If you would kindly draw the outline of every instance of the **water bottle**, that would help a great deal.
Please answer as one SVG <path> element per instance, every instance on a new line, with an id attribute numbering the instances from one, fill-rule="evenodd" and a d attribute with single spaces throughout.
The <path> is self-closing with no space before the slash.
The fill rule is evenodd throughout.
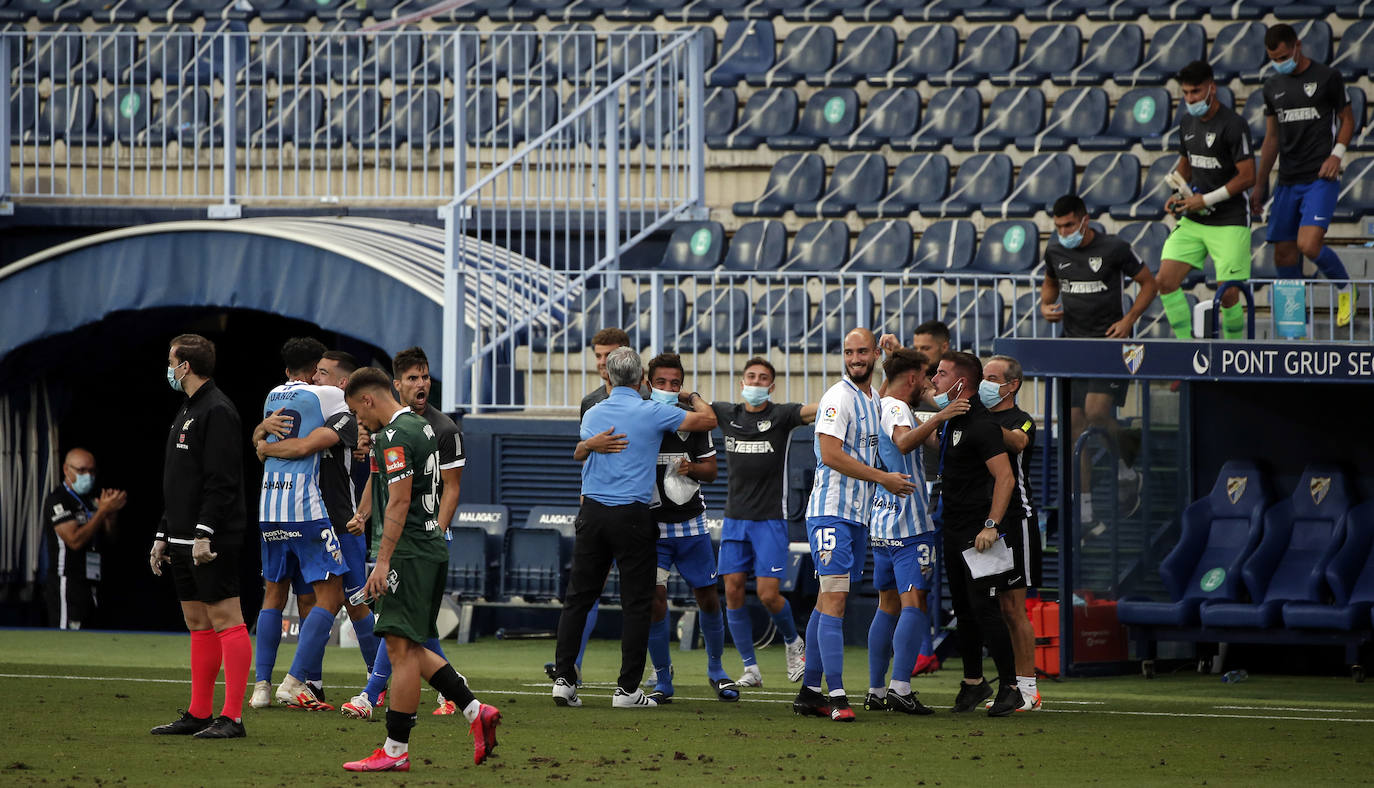
<path id="1" fill-rule="evenodd" d="M 1223 683 L 1234 684 L 1248 680 L 1248 672 L 1243 669 L 1237 669 L 1228 671 L 1222 676 Z"/>

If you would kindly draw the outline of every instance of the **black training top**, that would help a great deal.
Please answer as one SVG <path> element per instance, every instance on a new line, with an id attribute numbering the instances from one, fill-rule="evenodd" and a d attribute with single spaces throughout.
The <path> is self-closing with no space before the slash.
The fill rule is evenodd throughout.
<path id="1" fill-rule="evenodd" d="M 1005 452 L 1000 426 L 991 418 L 987 409 L 976 398 L 970 399 L 970 411 L 944 423 L 940 432 L 940 475 L 942 486 L 939 511 L 944 528 L 953 531 L 980 530 L 991 508 L 994 480 L 986 465 L 987 461 Z"/>
<path id="2" fill-rule="evenodd" d="M 1274 116 L 1278 119 L 1279 151 L 1278 183 L 1283 185 L 1308 183 L 1317 179 L 1320 167 L 1330 155 L 1340 124 L 1340 114 L 1348 102 L 1341 74 L 1327 65 L 1313 61 L 1302 72 L 1288 75 L 1274 75 L 1266 79 L 1263 88 L 1266 116 Z"/>
<path id="3" fill-rule="evenodd" d="M 1094 231 L 1091 243 L 1070 249 L 1053 240 L 1047 244 L 1044 256 L 1046 278 L 1058 280 L 1063 311 L 1064 336 L 1103 338 L 1111 325 L 1123 317 L 1123 279 L 1135 277 L 1143 265 L 1128 243 L 1115 236 Z"/>
<path id="4" fill-rule="evenodd" d="M 1015 483 L 1004 521 L 1025 520 L 1033 523 L 1035 519 L 1033 500 L 1033 493 L 1028 472 L 1028 459 L 1035 445 L 1035 423 L 1033 418 L 1014 404 L 1012 408 L 999 411 L 989 411 L 990 418 L 1004 429 L 1012 431 L 1021 430 L 1028 436 L 1029 442 L 1022 452 L 1014 452 L 1004 446 L 1012 467 Z"/>
<path id="5" fill-rule="evenodd" d="M 744 404 L 723 401 L 711 403 L 723 435 L 728 462 L 726 517 L 743 520 L 784 520 L 785 488 L 788 450 L 792 430 L 803 425 L 800 403 L 782 404 L 767 402 L 761 411 L 751 414 Z"/>
<path id="6" fill-rule="evenodd" d="M 208 536 L 218 541 L 226 537 L 235 545 L 246 523 L 246 515 L 243 482 L 242 448 L 247 439 L 235 406 L 217 387 L 213 380 L 207 380 L 195 394 L 185 400 L 170 427 L 165 450 L 163 489 L 165 510 L 155 538 L 187 546 L 198 536 Z"/>
<path id="7" fill-rule="evenodd" d="M 1188 161 L 1191 168 L 1190 184 L 1200 193 L 1206 194 L 1227 184 L 1237 173 L 1236 162 L 1254 158 L 1248 124 L 1236 112 L 1220 104 L 1214 115 L 1206 121 L 1185 113 L 1180 123 L 1179 152 Z M 1189 219 L 1210 226 L 1249 226 L 1250 214 L 1247 194 L 1243 192 L 1234 195 L 1207 210 L 1187 215 Z"/>
<path id="8" fill-rule="evenodd" d="M 344 528 L 355 512 L 355 494 L 352 475 L 352 452 L 358 441 L 358 425 L 354 414 L 345 412 L 331 417 L 324 425 L 336 434 L 338 442 L 321 451 L 319 482 L 321 496 L 327 513 L 336 531 Z"/>
<path id="9" fill-rule="evenodd" d="M 86 555 L 95 543 L 95 539 L 82 549 L 75 550 L 67 546 L 55 532 L 57 526 L 73 520 L 79 525 L 83 525 L 95 515 L 96 507 L 93 496 L 81 496 L 65 484 L 60 485 L 45 498 L 43 504 L 44 527 L 43 534 L 49 559 L 46 579 L 51 580 L 60 577 L 86 578 Z"/>

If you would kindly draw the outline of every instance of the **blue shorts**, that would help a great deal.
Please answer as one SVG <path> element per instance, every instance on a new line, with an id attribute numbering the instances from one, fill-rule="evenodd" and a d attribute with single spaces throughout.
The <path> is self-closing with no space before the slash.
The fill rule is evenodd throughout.
<path id="1" fill-rule="evenodd" d="M 745 520 L 725 518 L 722 529 L 719 559 L 719 571 L 721 575 L 752 572 L 755 577 L 781 578 L 785 576 L 789 558 L 788 524 L 783 520 Z"/>
<path id="2" fill-rule="evenodd" d="M 346 600 L 350 598 L 365 586 L 367 578 L 367 555 L 366 538 L 363 534 L 354 535 L 345 530 L 336 533 L 343 555 L 345 569 L 342 577 L 344 597 Z"/>
<path id="3" fill-rule="evenodd" d="M 282 582 L 298 578 L 309 584 L 322 581 L 331 576 L 342 576 L 346 570 L 341 543 L 328 519 L 296 523 L 260 523 L 262 536 L 261 559 L 263 578 L 271 582 Z"/>
<path id="4" fill-rule="evenodd" d="M 902 593 L 913 590 L 931 591 L 936 557 L 936 535 L 932 532 L 902 539 L 884 540 L 875 540 L 873 544 L 874 562 L 874 584 L 879 591 L 896 590 Z"/>
<path id="5" fill-rule="evenodd" d="M 1267 241 L 1271 243 L 1296 241 L 1300 226 L 1316 226 L 1326 230 L 1329 226 L 1338 200 L 1340 185 L 1338 180 L 1318 179 L 1308 183 L 1275 186 L 1270 209 L 1267 230 Z"/>
<path id="6" fill-rule="evenodd" d="M 806 522 L 814 565 L 818 576 L 850 575 L 851 583 L 857 584 L 861 580 L 866 550 L 868 527 L 835 516 L 807 517 Z"/>
<path id="7" fill-rule="evenodd" d="M 711 539 L 709 534 L 700 534 L 695 536 L 659 538 L 657 542 L 657 567 L 666 571 L 675 565 L 685 582 L 693 589 L 715 586 L 717 577 L 716 558 Z"/>

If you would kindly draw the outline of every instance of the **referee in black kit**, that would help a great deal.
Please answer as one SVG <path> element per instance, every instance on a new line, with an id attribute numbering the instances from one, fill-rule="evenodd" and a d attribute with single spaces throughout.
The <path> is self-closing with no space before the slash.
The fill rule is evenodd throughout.
<path id="1" fill-rule="evenodd" d="M 187 396 L 170 428 L 165 451 L 163 489 L 165 509 L 150 555 L 152 573 L 160 576 L 168 563 L 190 637 L 192 691 L 189 708 L 178 720 L 151 729 L 154 735 L 190 735 L 205 739 L 243 737 L 242 708 L 252 656 L 251 641 L 244 624 L 239 597 L 239 557 L 246 516 L 242 474 L 242 449 L 246 436 L 234 405 L 211 378 L 215 367 L 215 345 L 209 340 L 196 334 L 183 334 L 171 340 L 167 362 L 167 381 L 171 388 Z M 225 700 L 220 716 L 212 718 L 212 700 L 221 666 L 225 676 Z"/>

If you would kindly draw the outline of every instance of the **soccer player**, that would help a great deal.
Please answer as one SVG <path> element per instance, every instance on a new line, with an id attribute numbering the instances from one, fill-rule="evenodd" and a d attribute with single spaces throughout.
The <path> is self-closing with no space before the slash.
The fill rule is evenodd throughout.
<path id="1" fill-rule="evenodd" d="M 895 349 L 883 363 L 886 393 L 881 402 L 881 429 L 879 455 L 884 468 L 901 472 L 917 482 L 912 494 L 901 498 L 881 488 L 876 489 L 869 529 L 874 557 L 874 582 L 879 592 L 879 605 L 869 630 L 870 687 L 863 704 L 867 711 L 887 710 L 919 715 L 934 713 L 915 696 L 910 684 L 922 642 L 931 632 L 926 598 L 933 582 L 936 556 L 936 530 L 929 511 L 920 446 L 933 434 L 942 420 L 939 415 L 917 424 L 910 407 L 926 390 L 928 361 L 922 353 L 906 349 Z M 885 686 L 883 682 L 890 658 L 892 662 L 891 682 Z"/>
<path id="2" fill-rule="evenodd" d="M 738 701 L 739 692 L 722 667 L 724 628 L 717 585 L 716 555 L 706 526 L 704 501 L 699 484 L 714 481 L 717 475 L 716 452 L 709 432 L 668 432 L 663 435 L 657 456 L 655 487 L 649 508 L 658 526 L 657 575 L 647 647 L 655 669 L 655 690 L 648 696 L 658 704 L 669 703 L 674 693 L 670 648 L 667 585 L 673 565 L 693 590 L 698 605 L 700 622 L 706 646 L 708 683 L 722 701 Z M 678 353 L 662 353 L 650 360 L 647 368 L 652 400 L 678 408 L 685 374 Z"/>
<path id="3" fill-rule="evenodd" d="M 100 541 L 114 532 L 119 512 L 127 503 L 127 494 L 122 490 L 104 489 L 95 497 L 96 460 L 86 449 L 74 448 L 66 453 L 62 467 L 63 483 L 46 497 L 42 507 L 46 521 L 43 537 L 47 554 L 47 575 L 45 586 L 51 624 L 62 630 L 77 630 L 91 622 L 97 603 L 97 590 L 101 574 Z"/>
<path id="4" fill-rule="evenodd" d="M 1257 182 L 1249 200 L 1252 213 L 1260 215 L 1275 160 L 1282 156 L 1270 211 L 1267 239 L 1274 246 L 1275 264 L 1282 278 L 1300 278 L 1302 274 L 1300 254 L 1313 262 L 1325 277 L 1337 283 L 1337 326 L 1347 326 L 1352 318 L 1356 290 L 1349 285 L 1347 271 L 1336 253 L 1323 243 L 1340 191 L 1339 177 L 1346 148 L 1354 133 L 1355 122 L 1340 72 L 1305 56 L 1295 30 L 1288 23 L 1269 26 L 1265 36 L 1266 51 L 1276 73 L 1266 79 L 1263 88 L 1267 128 L 1262 145 Z"/>
<path id="5" fill-rule="evenodd" d="M 747 573 L 754 572 L 758 599 L 769 613 L 784 641 L 788 681 L 800 681 L 805 665 L 805 641 L 799 635 L 790 605 L 780 592 L 780 582 L 788 565 L 789 542 L 787 522 L 784 518 L 785 484 L 791 431 L 815 420 L 816 404 L 775 403 L 770 400 L 777 380 L 774 365 L 760 356 L 745 361 L 741 386 L 742 403 L 722 401 L 712 403 L 725 443 L 730 468 L 718 568 L 725 581 L 727 625 L 744 667 L 737 687 L 763 687 L 763 681 L 753 646 L 752 624 L 744 602 Z"/>
<path id="6" fill-rule="evenodd" d="M 258 517 L 262 536 L 262 574 L 266 584 L 263 607 L 259 615 L 257 675 L 253 699 L 255 706 L 265 700 L 280 638 L 280 619 L 292 579 L 297 572 L 314 590 L 317 603 L 301 623 L 298 646 L 291 667 L 275 693 L 278 701 L 289 706 L 314 710 L 334 710 L 305 685 L 305 680 L 322 659 L 336 614 L 343 602 L 341 577 L 345 570 L 341 545 L 333 529 L 320 491 L 321 449 L 313 452 L 293 451 L 284 458 L 263 454 L 264 467 Z M 310 384 L 325 347 L 313 338 L 291 338 L 284 343 L 281 352 L 288 382 L 271 389 L 263 404 L 263 418 L 276 415 L 289 420 L 286 438 L 313 437 L 315 431 L 348 414 L 340 389 Z M 270 444 L 281 439 L 264 431 L 253 436 Z"/>
<path id="7" fill-rule="evenodd" d="M 999 530 L 1013 554 L 1013 569 L 988 584 L 996 590 L 999 605 L 1011 641 L 1021 705 L 1013 706 L 1010 701 L 1000 706 L 994 705 L 995 716 L 1004 716 L 1013 712 L 1039 710 L 1042 706 L 1035 672 L 1034 633 L 1025 608 L 1026 591 L 1039 583 L 1041 568 L 1041 542 L 1026 459 L 1035 446 L 1035 424 L 1033 419 L 1015 403 L 1023 379 L 1021 365 L 1011 356 L 995 355 L 983 365 L 983 378 L 978 389 L 980 402 L 987 408 L 989 417 L 1000 426 L 1004 445 L 1014 478 L 1011 499 Z"/>
<path id="8" fill-rule="evenodd" d="M 1193 193 L 1185 198 L 1173 194 L 1166 203 L 1166 209 L 1179 217 L 1175 228 L 1164 244 L 1158 280 L 1161 302 L 1175 334 L 1180 339 L 1192 338 L 1192 316 L 1184 294 L 1179 288 L 1190 269 L 1202 269 L 1206 257 L 1211 256 L 1217 281 L 1247 281 L 1250 275 L 1250 219 L 1246 191 L 1255 185 L 1255 169 L 1248 125 L 1239 115 L 1219 102 L 1212 67 L 1201 59 L 1188 64 L 1177 73 L 1187 114 L 1180 121 L 1180 159 L 1176 172 L 1192 186 Z M 1222 336 L 1237 340 L 1244 335 L 1244 314 L 1238 289 L 1231 288 L 1222 296 Z"/>
<path id="9" fill-rule="evenodd" d="M 481 764 L 497 746 L 495 729 L 502 719 L 498 708 L 478 702 L 464 679 L 445 659 L 424 644 L 438 638 L 437 618 L 444 592 L 449 558 L 444 529 L 438 519 L 441 509 L 440 450 L 434 426 L 397 401 L 392 393 L 391 382 L 382 371 L 367 367 L 352 374 L 345 390 L 347 402 L 362 427 L 375 434 L 371 457 L 373 475 L 370 481 L 374 566 L 365 586 L 365 594 L 376 602 L 376 632 L 386 638 L 394 676 L 386 717 L 386 742 L 365 759 L 343 764 L 348 771 L 409 771 L 408 740 L 416 719 L 422 677 L 463 712 L 474 739 L 474 763 Z"/>
<path id="10" fill-rule="evenodd" d="M 190 636 L 191 703 L 178 720 L 151 729 L 153 735 L 193 735 L 199 738 L 238 738 L 246 736 L 241 717 L 248 673 L 252 662 L 252 643 L 244 624 L 239 597 L 239 551 L 246 520 L 243 481 L 241 422 L 237 410 L 212 379 L 215 369 L 215 347 L 211 341 L 199 335 L 183 334 L 171 340 L 167 360 L 167 380 L 172 389 L 188 396 L 172 424 L 165 446 L 163 489 L 165 508 L 149 557 L 151 571 L 160 577 L 164 563 L 170 565 L 176 591 Z M 226 692 L 220 716 L 211 720 L 214 689 L 222 665 Z"/>
<path id="11" fill-rule="evenodd" d="M 850 585 L 862 577 L 868 526 L 876 484 L 899 496 L 909 495 L 915 488 L 909 475 L 879 470 L 877 453 L 881 428 L 878 395 L 870 383 L 876 362 L 876 339 L 871 331 L 856 327 L 845 336 L 843 347 L 845 376 L 828 390 L 820 401 L 815 430 L 816 472 L 807 510 L 807 525 L 813 560 L 819 579 L 819 595 L 807 628 L 807 657 L 802 688 L 793 703 L 794 713 L 826 717 L 846 723 L 855 719 L 843 685 L 843 618 Z M 829 696 L 821 695 L 822 674 L 829 688 Z"/>

